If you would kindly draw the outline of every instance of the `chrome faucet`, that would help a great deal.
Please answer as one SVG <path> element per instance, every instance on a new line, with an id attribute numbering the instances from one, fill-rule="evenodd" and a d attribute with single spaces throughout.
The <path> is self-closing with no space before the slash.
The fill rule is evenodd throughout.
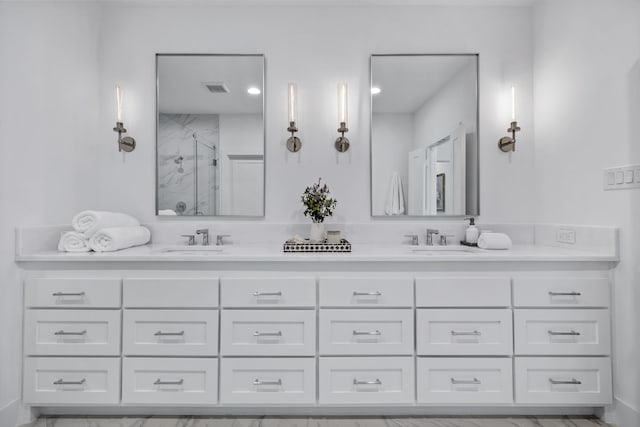
<path id="1" fill-rule="evenodd" d="M 204 246 L 208 246 L 209 244 L 209 230 L 207 229 L 198 229 L 200 230 L 196 230 L 196 234 L 202 234 L 202 245 Z"/>
<path id="2" fill-rule="evenodd" d="M 439 230 L 435 229 L 427 229 L 426 232 L 426 243 L 424 243 L 428 246 L 433 246 L 433 236 L 439 234 Z"/>
<path id="3" fill-rule="evenodd" d="M 229 235 L 217 235 L 216 238 L 216 246 L 221 246 L 224 244 L 224 240 L 222 240 L 226 237 L 232 237 Z"/>
<path id="4" fill-rule="evenodd" d="M 187 243 L 188 246 L 192 246 L 196 244 L 195 239 L 195 235 L 181 235 L 181 237 L 185 237 L 188 238 L 188 242 Z"/>
<path id="5" fill-rule="evenodd" d="M 405 237 L 412 239 L 411 240 L 411 244 L 412 246 L 416 246 L 419 244 L 418 239 L 418 235 L 413 234 L 405 235 Z"/>

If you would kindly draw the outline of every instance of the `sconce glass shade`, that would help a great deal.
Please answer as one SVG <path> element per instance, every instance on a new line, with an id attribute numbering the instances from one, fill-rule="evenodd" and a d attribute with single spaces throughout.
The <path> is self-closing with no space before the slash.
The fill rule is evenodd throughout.
<path id="1" fill-rule="evenodd" d="M 297 102 L 298 102 L 297 87 L 296 83 L 288 83 L 288 119 L 289 123 L 293 122 L 297 122 L 298 107 Z"/>
<path id="2" fill-rule="evenodd" d="M 116 85 L 116 122 L 122 123 L 123 122 L 122 117 L 122 91 L 119 85 Z"/>
<path id="3" fill-rule="evenodd" d="M 511 120 L 512 122 L 516 121 L 516 90 L 515 86 L 511 86 Z"/>
<path id="4" fill-rule="evenodd" d="M 343 82 L 338 83 L 338 123 L 346 126 L 348 122 L 348 93 L 347 84 Z"/>

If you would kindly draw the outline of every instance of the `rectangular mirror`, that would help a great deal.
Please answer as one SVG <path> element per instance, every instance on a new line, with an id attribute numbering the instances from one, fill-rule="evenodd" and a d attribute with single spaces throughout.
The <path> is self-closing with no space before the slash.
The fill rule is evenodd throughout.
<path id="1" fill-rule="evenodd" d="M 479 215 L 478 176 L 478 54 L 411 54 L 407 55 L 371 55 L 371 216 L 446 216 Z"/>
<path id="2" fill-rule="evenodd" d="M 156 54 L 157 96 L 156 102 L 157 118 L 156 140 L 157 166 L 156 213 L 163 216 L 176 215 L 233 216 L 256 217 L 264 216 L 264 149 L 265 145 L 264 108 L 264 55 L 168 54 Z"/>

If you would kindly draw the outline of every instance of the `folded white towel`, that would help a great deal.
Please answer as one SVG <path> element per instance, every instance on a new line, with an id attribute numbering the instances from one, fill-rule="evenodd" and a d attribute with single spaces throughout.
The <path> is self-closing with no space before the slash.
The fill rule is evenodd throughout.
<path id="1" fill-rule="evenodd" d="M 72 220 L 72 227 L 77 231 L 83 233 L 85 237 L 90 238 L 99 230 L 110 227 L 121 227 L 140 226 L 139 221 L 135 218 L 127 214 L 103 211 L 94 211 L 89 210 L 78 213 Z"/>
<path id="2" fill-rule="evenodd" d="M 115 251 L 145 244 L 149 242 L 151 235 L 150 231 L 146 227 L 140 226 L 132 227 L 114 227 L 101 229 L 92 236 L 89 240 L 89 245 L 91 249 L 97 252 L 108 252 Z"/>
<path id="3" fill-rule="evenodd" d="M 402 183 L 401 179 L 398 173 L 394 172 L 390 179 L 386 203 L 385 208 L 385 215 L 399 215 L 404 214 L 405 210 L 404 203 L 404 197 Z"/>
<path id="4" fill-rule="evenodd" d="M 58 250 L 62 252 L 87 252 L 91 250 L 88 244 L 88 239 L 81 233 L 74 231 L 69 231 L 65 232 L 62 232 L 58 246 Z"/>
<path id="5" fill-rule="evenodd" d="M 158 215 L 163 216 L 176 216 L 177 214 L 174 210 L 170 209 L 162 209 L 158 211 Z"/>
<path id="6" fill-rule="evenodd" d="M 484 232 L 479 236 L 477 244 L 479 248 L 485 249 L 498 250 L 506 250 L 511 248 L 512 242 L 508 235 L 501 233 L 490 233 Z"/>

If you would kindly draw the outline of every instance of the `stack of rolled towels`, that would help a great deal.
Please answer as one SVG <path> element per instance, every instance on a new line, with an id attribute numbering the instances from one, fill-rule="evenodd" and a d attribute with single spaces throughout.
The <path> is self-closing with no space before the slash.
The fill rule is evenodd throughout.
<path id="1" fill-rule="evenodd" d="M 477 244 L 479 248 L 483 249 L 496 250 L 507 250 L 511 248 L 512 242 L 509 236 L 503 233 L 484 232 L 479 235 Z"/>
<path id="2" fill-rule="evenodd" d="M 58 251 L 71 252 L 110 252 L 146 244 L 150 241 L 151 235 L 149 229 L 140 225 L 137 219 L 127 214 L 114 212 L 86 210 L 79 213 L 73 217 L 72 222 L 73 231 L 67 231 L 62 233 L 58 246 Z"/>

